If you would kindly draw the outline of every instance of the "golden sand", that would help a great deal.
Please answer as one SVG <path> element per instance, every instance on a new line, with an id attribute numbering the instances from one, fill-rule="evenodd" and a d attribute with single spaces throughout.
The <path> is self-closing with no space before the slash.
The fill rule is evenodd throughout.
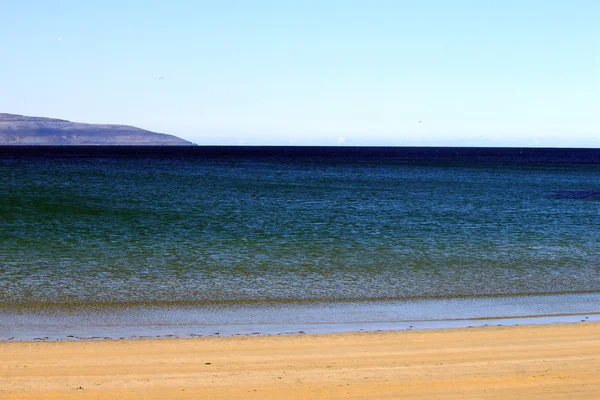
<path id="1" fill-rule="evenodd" d="M 315 399 L 319 398 L 362 399 L 517 399 L 600 399 L 600 323 L 577 324 L 500 327 L 381 333 L 356 333 L 278 337 L 251 337 L 104 341 L 0 343 L 0 399 Z"/>

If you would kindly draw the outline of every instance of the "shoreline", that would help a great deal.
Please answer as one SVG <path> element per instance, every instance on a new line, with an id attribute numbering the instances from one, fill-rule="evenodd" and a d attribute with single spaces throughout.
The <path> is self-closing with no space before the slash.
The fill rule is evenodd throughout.
<path id="1" fill-rule="evenodd" d="M 369 323 L 310 324 L 288 325 L 237 325 L 204 327 L 200 333 L 189 333 L 190 328 L 170 328 L 172 333 L 165 333 L 161 335 L 143 335 L 149 330 L 156 334 L 157 327 L 132 328 L 131 332 L 141 331 L 133 334 L 120 337 L 112 336 L 96 336 L 96 334 L 63 334 L 63 336 L 53 336 L 31 335 L 19 338 L 13 336 L 6 338 L 0 337 L 0 343 L 35 342 L 90 341 L 108 340 L 113 341 L 209 338 L 246 337 L 275 337 L 299 335 L 328 335 L 362 333 L 382 333 L 430 331 L 434 330 L 438 331 L 490 327 L 510 327 L 544 325 L 573 324 L 586 322 L 593 323 L 600 323 L 600 312 L 589 312 L 587 313 L 499 317 L 437 320 L 416 320 Z"/>
<path id="2" fill-rule="evenodd" d="M 584 323 L 410 331 L 308 335 L 146 340 L 80 341 L 0 343 L 0 397 L 8 400 L 26 398 L 130 399 L 205 398 L 325 398 L 433 398 L 502 399 L 507 398 L 594 399 L 600 389 L 600 323 Z"/>
<path id="3" fill-rule="evenodd" d="M 0 341 L 40 341 L 122 339 L 175 337 L 246 336 L 277 336 L 306 333 L 315 334 L 355 332 L 421 330 L 463 328 L 491 325 L 510 326 L 515 325 L 567 323 L 600 321 L 600 293 L 589 294 L 491 298 L 419 300 L 420 301 L 399 301 L 278 304 L 269 303 L 232 306 L 155 306 L 77 307 L 32 309 L 0 308 Z"/>

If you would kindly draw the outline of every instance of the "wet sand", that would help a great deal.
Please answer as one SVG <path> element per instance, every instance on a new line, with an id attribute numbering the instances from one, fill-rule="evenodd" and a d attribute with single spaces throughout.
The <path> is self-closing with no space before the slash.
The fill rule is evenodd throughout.
<path id="1" fill-rule="evenodd" d="M 280 337 L 232 337 L 222 338 L 36 342 L 0 343 L 0 398 L 5 399 L 197 399 L 364 398 L 481 399 L 534 398 L 553 399 L 596 399 L 600 390 L 600 323 L 587 323 L 370 333 L 352 333 L 321 335 L 299 335 Z"/>

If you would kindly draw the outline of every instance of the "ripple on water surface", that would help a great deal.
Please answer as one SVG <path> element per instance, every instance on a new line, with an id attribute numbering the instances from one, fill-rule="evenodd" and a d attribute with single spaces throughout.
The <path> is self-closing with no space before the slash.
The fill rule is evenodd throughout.
<path id="1" fill-rule="evenodd" d="M 600 205 L 594 194 L 600 192 L 600 167 L 593 165 L 416 164 L 388 162 L 331 160 L 247 158 L 104 158 L 76 159 L 0 157 L 0 241 L 0 301 L 3 305 L 180 301 L 185 302 L 303 300 L 406 299 L 535 293 L 584 292 L 600 290 Z"/>

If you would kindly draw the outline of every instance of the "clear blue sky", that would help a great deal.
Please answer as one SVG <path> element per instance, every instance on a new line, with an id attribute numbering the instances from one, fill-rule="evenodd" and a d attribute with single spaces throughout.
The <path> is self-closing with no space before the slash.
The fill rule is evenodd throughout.
<path id="1" fill-rule="evenodd" d="M 595 0 L 365 1 L 174 1 L 89 1 L 0 0 L 0 112 L 63 118 L 80 122 L 121 123 L 177 135 L 200 144 L 488 145 L 600 147 L 600 1 Z"/>

